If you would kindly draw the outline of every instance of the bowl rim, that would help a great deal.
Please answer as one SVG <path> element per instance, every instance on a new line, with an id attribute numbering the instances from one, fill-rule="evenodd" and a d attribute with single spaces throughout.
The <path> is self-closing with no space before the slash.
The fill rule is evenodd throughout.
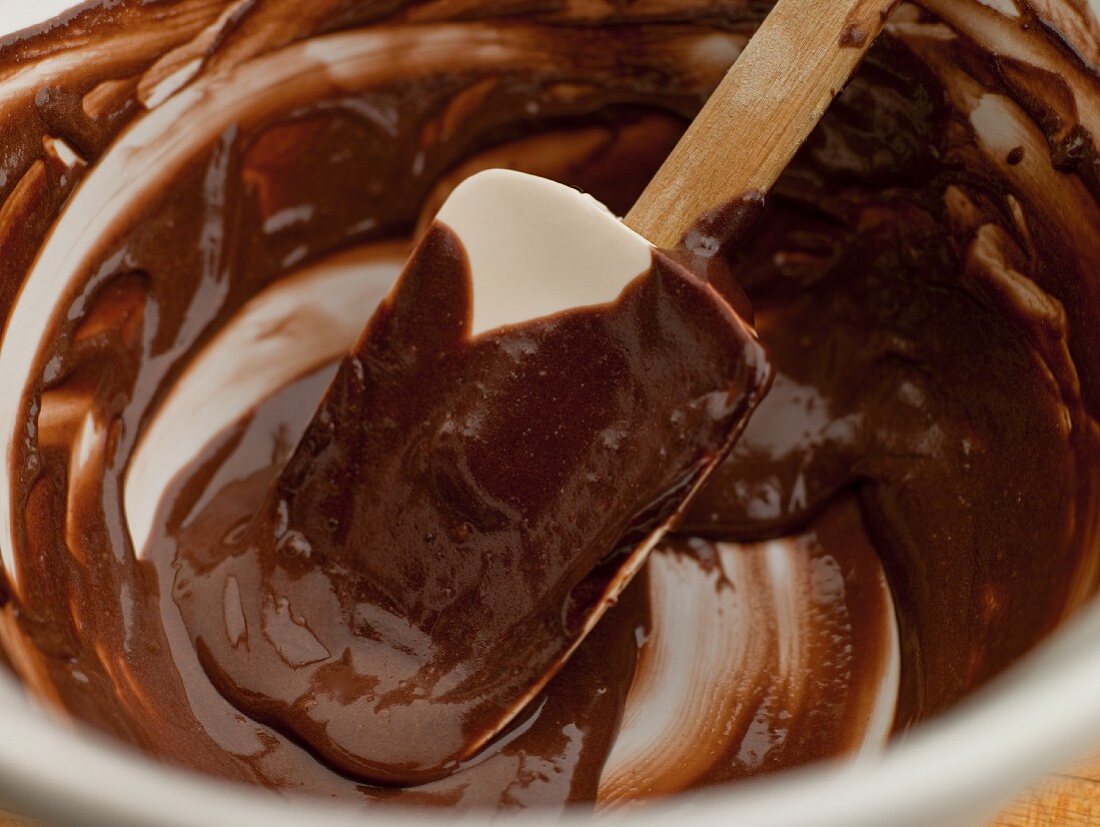
<path id="1" fill-rule="evenodd" d="M 606 813 L 604 819 L 651 827 L 682 827 L 686 816 L 703 826 L 735 823 L 764 827 L 852 827 L 856 825 L 907 827 L 964 823 L 991 814 L 1001 802 L 1045 772 L 1083 755 L 1100 737 L 1100 703 L 1095 695 L 1100 679 L 1100 604 L 1086 609 L 997 680 L 949 712 L 895 742 L 880 756 L 847 763 L 830 763 L 782 773 L 769 778 L 673 798 L 645 808 Z M 306 796 L 275 794 L 159 764 L 120 743 L 64 721 L 35 702 L 14 678 L 4 675 L 0 685 L 0 797 L 26 815 L 58 819 L 67 824 L 115 824 L 121 827 L 201 827 L 224 822 L 242 827 L 298 827 L 302 822 L 327 827 L 361 825 L 366 811 L 375 822 L 412 827 L 433 827 L 456 820 L 453 812 L 337 804 Z M 459 818 L 470 821 L 499 820 L 534 827 L 590 821 L 590 813 L 533 811 L 507 816 L 474 811 Z"/>

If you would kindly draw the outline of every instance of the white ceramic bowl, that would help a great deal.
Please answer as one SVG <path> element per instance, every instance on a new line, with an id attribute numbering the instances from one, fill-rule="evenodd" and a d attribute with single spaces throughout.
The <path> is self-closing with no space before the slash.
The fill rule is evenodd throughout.
<path id="1" fill-rule="evenodd" d="M 950 827 L 979 824 L 1011 796 L 1041 776 L 1100 745 L 1100 603 L 1081 613 L 1055 636 L 993 684 L 946 715 L 895 742 L 881 758 L 857 764 L 823 765 L 664 803 L 654 808 L 602 820 L 629 819 L 631 825 L 681 827 L 689 819 L 695 827 L 734 825 L 751 827 Z M 368 824 L 423 825 L 453 823 L 456 816 L 442 811 L 363 810 L 339 807 L 317 800 L 283 798 L 161 766 L 112 742 L 56 718 L 36 704 L 11 677 L 0 674 L 0 798 L 22 811 L 64 824 L 200 827 L 221 824 L 237 827 L 332 827 Z M 0 0 L 0 34 L 16 31 L 72 8 L 71 0 Z M 528 814 L 507 820 L 533 825 L 562 823 L 558 818 Z M 475 823 L 487 818 L 470 815 L 462 820 Z M 1088 0 L 1099 11 L 1100 0 Z"/>

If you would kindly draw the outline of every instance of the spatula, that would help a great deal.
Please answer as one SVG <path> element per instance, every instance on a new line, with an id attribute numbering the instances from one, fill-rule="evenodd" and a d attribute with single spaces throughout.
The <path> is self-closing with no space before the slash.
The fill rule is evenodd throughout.
<path id="1" fill-rule="evenodd" d="M 245 535 L 210 553 L 182 554 L 180 576 L 190 584 L 179 603 L 205 668 L 224 694 L 246 712 L 275 726 L 345 772 L 380 784 L 416 784 L 449 774 L 501 732 L 529 705 L 621 593 L 687 502 L 728 450 L 768 383 L 769 368 L 753 333 L 713 288 L 664 254 L 728 206 L 769 190 L 877 36 L 893 3 L 882 0 L 781 0 L 623 224 L 593 199 L 550 181 L 500 169 L 471 177 L 454 191 L 340 371 L 302 442 Z M 228 602 L 233 604 L 234 630 L 224 627 Z"/>

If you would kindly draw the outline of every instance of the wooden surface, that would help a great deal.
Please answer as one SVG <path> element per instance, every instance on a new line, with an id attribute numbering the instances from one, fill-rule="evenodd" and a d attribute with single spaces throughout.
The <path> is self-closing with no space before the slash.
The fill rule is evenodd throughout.
<path id="1" fill-rule="evenodd" d="M 753 191 L 767 192 L 804 142 L 838 92 L 842 89 L 879 33 L 895 0 L 779 0 L 739 58 L 624 221 L 657 247 L 675 247 L 699 217 Z"/>
<path id="2" fill-rule="evenodd" d="M 1052 776 L 1045 782 L 1018 799 L 999 816 L 991 822 L 990 827 L 1100 827 L 1100 755 L 1090 760 L 1081 762 L 1068 768 L 1064 772 Z"/>

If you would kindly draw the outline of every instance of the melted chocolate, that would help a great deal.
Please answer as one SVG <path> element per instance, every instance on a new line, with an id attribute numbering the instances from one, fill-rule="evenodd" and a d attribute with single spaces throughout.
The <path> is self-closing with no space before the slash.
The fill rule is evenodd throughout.
<path id="1" fill-rule="evenodd" d="M 403 790 L 374 787 L 332 769 L 360 765 L 325 751 L 281 712 L 242 692 L 244 664 L 207 645 L 202 661 L 191 637 L 201 624 L 225 624 L 226 581 L 210 578 L 206 614 L 190 608 L 180 576 L 262 510 L 348 346 L 335 331 L 360 325 L 371 309 L 350 301 L 375 274 L 389 240 L 415 235 L 456 182 L 476 169 L 507 165 L 581 186 L 624 213 L 760 18 L 761 4 L 732 0 L 627 6 L 572 0 L 556 5 L 322 2 L 126 1 L 90 5 L 64 25 L 7 39 L 0 53 L 0 305 L 10 338 L 0 350 L 0 418 L 10 445 L 10 519 L 0 520 L 7 587 L 0 634 L 17 675 L 51 705 L 164 761 L 247 783 L 361 801 L 504 809 L 627 802 L 882 746 L 869 699 L 898 696 L 897 730 L 943 710 L 1008 667 L 1095 592 L 1099 564 L 1097 413 L 1100 408 L 1100 305 L 1096 133 L 1098 25 L 1078 3 L 1020 4 L 1019 20 L 970 0 L 903 5 L 746 235 L 731 242 L 712 220 L 677 253 L 734 302 L 743 287 L 778 370 L 775 385 L 680 530 L 522 717 L 450 777 Z M 900 634 L 901 694 L 889 682 L 889 614 L 866 537 L 888 573 Z M 309 657 L 310 642 L 287 625 L 320 607 L 297 595 L 272 613 Z M 301 511 L 311 554 L 330 555 L 323 509 Z M 262 596 L 238 585 L 253 638 Z M 678 681 L 667 657 L 689 653 L 691 682 Z M 251 331 L 242 350 L 218 338 L 228 329 Z M 776 652 L 810 652 L 785 674 Z M 286 579 L 302 595 L 320 567 Z M 801 637 L 780 621 L 801 606 Z M 188 408 L 175 397 L 189 382 L 198 387 Z M 634 746 L 655 757 L 639 775 Z M 738 638 L 751 619 L 767 634 Z M 303 559 L 272 556 L 288 572 Z M 151 443 L 159 422 L 173 438 Z"/>
<path id="2" fill-rule="evenodd" d="M 548 681 L 639 565 L 636 549 L 671 519 L 725 452 L 770 379 L 760 346 L 715 293 L 660 253 L 611 307 L 571 311 L 470 339 L 472 285 L 461 241 L 443 224 L 434 224 L 420 242 L 391 297 L 382 305 L 339 372 L 293 456 L 253 520 L 214 544 L 201 517 L 181 540 L 175 595 L 202 662 L 216 685 L 238 708 L 304 742 L 344 772 L 384 783 L 422 783 L 452 772 Z"/>

